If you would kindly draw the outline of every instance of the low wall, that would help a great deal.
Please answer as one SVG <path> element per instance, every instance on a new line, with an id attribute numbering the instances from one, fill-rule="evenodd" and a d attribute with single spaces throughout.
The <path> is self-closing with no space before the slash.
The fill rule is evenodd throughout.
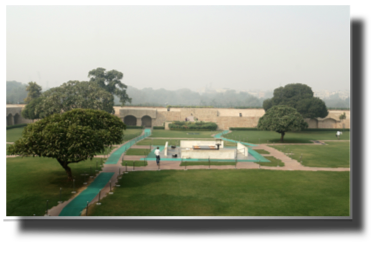
<path id="1" fill-rule="evenodd" d="M 212 141 L 194 140 L 189 141 L 187 140 L 181 140 L 180 143 L 180 147 L 183 148 L 191 148 L 196 145 L 201 146 L 216 146 L 216 141 Z M 222 139 L 220 147 L 218 148 L 224 148 L 224 142 Z M 183 154 L 182 155 L 183 157 Z"/>
<path id="2" fill-rule="evenodd" d="M 168 148 L 168 142 L 166 142 L 164 149 L 164 156 L 167 156 Z"/>
<path id="3" fill-rule="evenodd" d="M 242 144 L 238 142 L 237 145 L 237 152 L 241 154 L 242 154 L 247 157 L 248 155 L 248 148 Z"/>
<path id="4" fill-rule="evenodd" d="M 186 149 L 182 149 L 181 153 L 181 157 L 184 158 L 206 159 L 210 158 L 211 159 L 235 159 L 235 150 L 237 149 L 214 150 L 198 150 Z"/>

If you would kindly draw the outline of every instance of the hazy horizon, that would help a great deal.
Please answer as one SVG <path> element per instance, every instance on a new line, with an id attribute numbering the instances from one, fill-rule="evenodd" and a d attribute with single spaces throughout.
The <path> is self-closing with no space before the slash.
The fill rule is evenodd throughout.
<path id="1" fill-rule="evenodd" d="M 7 81 L 15 80 L 26 84 L 31 81 L 35 81 L 45 89 L 58 86 L 70 80 L 89 80 L 87 75 L 90 70 L 100 67 L 110 70 L 114 69 L 124 73 L 123 83 L 138 89 L 148 88 L 174 90 L 185 88 L 195 91 L 200 91 L 208 86 L 213 89 L 229 88 L 240 91 L 257 90 L 267 91 L 291 83 L 304 83 L 311 87 L 313 91 L 328 90 L 350 90 L 350 6 L 7 6 L 6 25 Z"/>

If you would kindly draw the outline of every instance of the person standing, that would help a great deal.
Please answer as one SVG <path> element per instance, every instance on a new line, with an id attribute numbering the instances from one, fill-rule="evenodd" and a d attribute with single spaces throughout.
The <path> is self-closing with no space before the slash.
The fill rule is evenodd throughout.
<path id="1" fill-rule="evenodd" d="M 336 135 L 338 139 L 339 139 L 341 132 L 339 131 L 337 131 Z"/>
<path id="2" fill-rule="evenodd" d="M 155 149 L 156 161 L 158 168 L 159 170 L 160 164 L 160 151 L 158 146 L 156 150 Z"/>

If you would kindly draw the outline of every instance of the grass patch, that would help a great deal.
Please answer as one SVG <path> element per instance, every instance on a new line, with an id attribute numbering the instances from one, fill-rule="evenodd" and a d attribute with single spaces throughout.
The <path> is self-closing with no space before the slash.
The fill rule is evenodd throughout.
<path id="1" fill-rule="evenodd" d="M 242 141 L 255 144 L 272 143 L 280 143 L 281 134 L 273 131 L 233 131 L 230 133 L 223 136 L 226 138 Z M 336 131 L 303 131 L 299 132 L 287 132 L 284 137 L 284 143 L 311 143 L 310 139 L 311 140 L 337 140 L 335 135 Z M 350 131 L 344 131 L 342 136 L 340 140 L 349 140 L 350 135 Z"/>
<path id="2" fill-rule="evenodd" d="M 127 160 L 123 160 L 122 162 L 122 166 L 133 166 L 133 165 L 137 167 L 146 166 L 147 166 L 147 161 L 139 161 Z"/>
<path id="3" fill-rule="evenodd" d="M 350 143 L 344 142 L 327 142 L 326 145 L 295 145 L 275 146 L 271 146 L 278 150 L 289 153 L 289 152 L 293 154 L 288 156 L 296 160 L 300 161 L 300 157 L 302 154 L 302 165 L 306 166 L 315 167 L 330 167 L 334 168 L 339 167 L 350 167 Z"/>
<path id="4" fill-rule="evenodd" d="M 151 137 L 155 137 L 172 138 L 208 138 L 215 139 L 211 136 L 214 134 L 217 134 L 222 131 L 191 131 L 193 130 L 185 131 L 181 131 L 163 130 L 153 130 Z"/>
<path id="5" fill-rule="evenodd" d="M 126 129 L 125 131 L 124 129 L 123 136 L 123 143 L 127 141 L 132 139 L 141 135 L 143 131 L 142 129 Z"/>
<path id="6" fill-rule="evenodd" d="M 260 154 L 271 154 L 267 151 L 262 149 L 254 149 L 254 151 L 258 152 Z"/>
<path id="7" fill-rule="evenodd" d="M 34 157 L 7 158 L 6 185 L 7 198 L 6 203 L 6 216 L 33 216 L 34 213 L 37 216 L 43 216 L 46 209 L 46 201 L 49 199 L 48 208 L 58 205 L 60 188 L 62 188 L 62 200 L 65 201 L 72 197 L 73 186 L 73 182 L 69 182 L 65 171 L 55 159 Z M 104 162 L 100 159 L 94 159 L 85 161 L 78 163 L 70 164 L 75 182 L 75 187 L 77 191 L 84 186 L 83 183 L 85 179 L 81 174 L 90 172 L 90 166 L 93 172 L 97 163 Z"/>
<path id="8" fill-rule="evenodd" d="M 270 161 L 271 162 L 256 162 L 256 163 L 261 165 L 262 166 L 283 166 L 285 165 L 281 160 L 276 158 L 272 156 L 265 156 L 264 158 Z"/>
<path id="9" fill-rule="evenodd" d="M 115 147 L 110 147 L 112 148 L 108 147 L 105 147 L 105 150 L 102 152 L 96 153 L 96 155 L 107 155 L 111 153 L 111 151 L 115 149 Z"/>
<path id="10" fill-rule="evenodd" d="M 6 131 L 6 142 L 14 142 L 20 138 L 22 137 L 22 133 L 24 129 L 24 127 L 18 127 L 20 128 L 15 128 L 7 130 Z"/>
<path id="11" fill-rule="evenodd" d="M 132 148 L 128 149 L 125 153 L 125 155 L 140 155 L 147 156 L 150 152 L 150 150 L 148 149 L 130 149 Z"/>
<path id="12" fill-rule="evenodd" d="M 193 170 L 191 171 L 176 171 L 132 172 L 123 176 L 119 183 L 121 187 L 115 190 L 114 195 L 102 199 L 102 206 L 90 206 L 90 216 L 349 216 L 349 172 L 324 172 L 290 171 L 244 170 Z"/>
<path id="13" fill-rule="evenodd" d="M 200 165 L 204 165 L 208 166 L 209 164 L 209 162 L 207 161 L 185 161 L 180 164 L 180 166 L 187 166 Z M 210 161 L 210 165 L 235 165 L 235 162 L 222 162 Z"/>

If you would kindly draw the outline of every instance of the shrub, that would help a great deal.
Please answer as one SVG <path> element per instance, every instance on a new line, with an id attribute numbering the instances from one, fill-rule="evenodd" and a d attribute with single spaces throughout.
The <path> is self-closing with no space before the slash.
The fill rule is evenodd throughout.
<path id="1" fill-rule="evenodd" d="M 143 126 L 128 126 L 127 124 L 126 129 L 143 129 Z"/>
<path id="2" fill-rule="evenodd" d="M 213 122 L 202 122 L 204 121 L 196 122 L 176 121 L 172 122 L 174 123 L 169 124 L 170 131 L 171 130 L 212 130 L 217 130 L 217 124 Z"/>
<path id="3" fill-rule="evenodd" d="M 165 129 L 165 127 L 163 126 L 154 126 L 153 129 Z"/>

